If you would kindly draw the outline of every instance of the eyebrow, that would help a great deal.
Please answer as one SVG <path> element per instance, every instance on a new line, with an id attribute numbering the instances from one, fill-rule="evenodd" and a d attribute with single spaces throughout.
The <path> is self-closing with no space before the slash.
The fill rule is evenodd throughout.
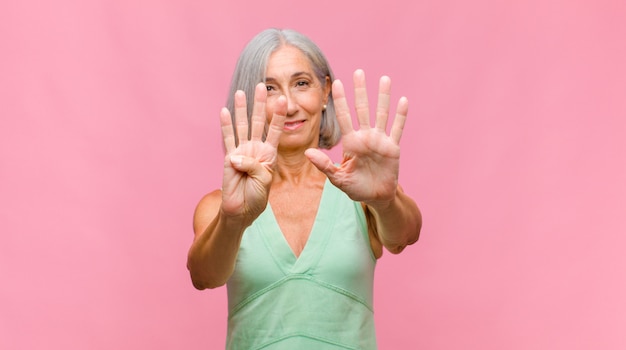
<path id="1" fill-rule="evenodd" d="M 292 74 L 290 78 L 292 79 L 297 78 L 301 76 L 305 76 L 311 79 L 313 79 L 313 75 L 307 72 L 303 71 L 299 72 L 297 72 Z M 272 82 L 276 81 L 276 79 L 272 77 L 266 77 L 265 80 L 267 82 Z"/>

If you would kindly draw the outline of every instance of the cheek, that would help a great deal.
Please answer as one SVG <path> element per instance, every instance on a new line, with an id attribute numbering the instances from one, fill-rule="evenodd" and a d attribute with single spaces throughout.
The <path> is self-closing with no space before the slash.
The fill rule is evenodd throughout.
<path id="1" fill-rule="evenodd" d="M 272 118 L 274 109 L 273 104 L 268 101 L 266 104 L 265 108 L 266 120 L 268 124 L 269 124 Z"/>

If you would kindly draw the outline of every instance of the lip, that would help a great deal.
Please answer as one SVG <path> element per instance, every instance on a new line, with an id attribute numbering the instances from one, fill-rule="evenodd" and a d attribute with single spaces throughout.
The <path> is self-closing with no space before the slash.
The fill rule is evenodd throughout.
<path id="1" fill-rule="evenodd" d="M 286 131 L 293 131 L 298 129 L 304 125 L 305 121 L 306 120 L 296 120 L 298 121 L 293 121 L 285 122 L 283 130 Z"/>

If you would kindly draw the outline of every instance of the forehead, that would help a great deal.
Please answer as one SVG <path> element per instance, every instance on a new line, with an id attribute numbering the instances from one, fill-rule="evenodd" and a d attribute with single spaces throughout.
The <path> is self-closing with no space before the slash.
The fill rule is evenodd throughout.
<path id="1" fill-rule="evenodd" d="M 279 78 L 283 76 L 290 76 L 295 73 L 307 73 L 314 75 L 311 63 L 307 56 L 299 49 L 292 46 L 283 46 L 271 54 L 269 58 L 266 70 L 266 77 Z"/>

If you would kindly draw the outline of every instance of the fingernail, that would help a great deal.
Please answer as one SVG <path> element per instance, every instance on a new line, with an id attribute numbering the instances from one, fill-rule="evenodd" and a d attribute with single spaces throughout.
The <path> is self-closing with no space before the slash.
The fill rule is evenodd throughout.
<path id="1" fill-rule="evenodd" d="M 243 157 L 240 155 L 234 155 L 230 157 L 230 159 L 231 163 L 235 166 L 240 166 L 242 165 Z"/>

